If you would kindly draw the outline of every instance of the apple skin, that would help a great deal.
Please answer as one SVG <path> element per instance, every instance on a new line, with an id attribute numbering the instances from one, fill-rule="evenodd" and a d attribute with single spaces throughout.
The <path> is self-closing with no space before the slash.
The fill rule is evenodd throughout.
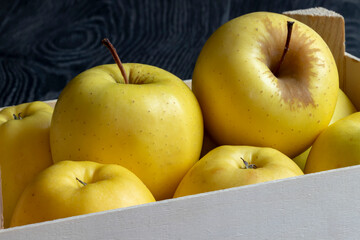
<path id="1" fill-rule="evenodd" d="M 116 164 L 103 164 L 87 161 L 62 161 L 55 164 L 41 172 L 36 177 L 26 188 L 20 198 L 11 221 L 11 227 L 57 219 L 96 212 L 114 209 L 143 204 L 155 201 L 154 197 L 146 186 L 137 176 L 127 169 Z M 86 186 L 79 182 L 76 178 L 86 183 Z"/>
<path id="2" fill-rule="evenodd" d="M 290 157 L 295 157 L 309 147 L 321 131 L 328 126 L 335 108 L 339 86 L 337 68 L 333 57 L 328 47 L 321 37 L 313 30 L 300 22 L 280 14 L 264 12 L 255 12 L 238 17 L 226 23 L 216 30 L 206 42 L 197 59 L 192 79 L 192 89 L 196 96 L 202 109 L 205 127 L 214 140 L 220 145 L 250 145 L 276 148 Z M 294 21 L 289 49 L 280 68 L 278 76 L 273 74 L 283 52 L 287 35 L 287 21 Z"/>
<path id="3" fill-rule="evenodd" d="M 331 125 L 321 133 L 312 146 L 304 170 L 305 173 L 311 173 L 355 165 L 360 164 L 360 112 L 356 112 L 348 116 L 337 121 Z"/>
<path id="4" fill-rule="evenodd" d="M 123 78 L 116 64 L 98 66 L 83 72 L 70 81 L 61 93 L 55 107 L 50 133 L 51 148 L 54 162 L 65 160 L 87 160 L 102 163 L 114 163 L 122 165 L 136 174 L 149 188 L 157 200 L 171 198 L 178 184 L 186 173 L 199 158 L 203 139 L 203 121 L 200 107 L 193 93 L 185 83 L 174 75 L 162 69 L 144 64 L 127 63 L 123 65 L 129 79 L 129 84 L 124 84 Z"/>
<path id="5" fill-rule="evenodd" d="M 351 101 L 341 89 L 339 89 L 338 98 L 337 97 L 337 102 L 334 113 L 331 120 L 329 124 L 330 125 L 337 121 L 338 120 L 351 114 L 356 112 L 356 108 L 354 106 Z M 293 159 L 294 162 L 297 163 L 300 168 L 304 171 L 305 166 L 307 158 L 310 152 L 311 147 Z"/>
<path id="6" fill-rule="evenodd" d="M 5 108 L 0 111 L 0 137 L 1 141 L 0 148 L 0 159 L 2 186 L 3 213 L 4 227 L 9 227 L 10 221 L 12 215 L 18 199 L 28 183 L 41 171 L 49 166 L 53 163 L 50 150 L 49 132 L 53 110 L 47 103 L 36 101 L 37 102 L 25 103 Z M 19 113 L 22 119 L 14 119 L 13 113 L 18 117 Z"/>
<path id="7" fill-rule="evenodd" d="M 263 147 L 243 146 L 231 146 L 223 145 L 212 150 L 197 162 L 189 171 L 182 180 L 174 194 L 174 198 L 195 194 L 235 187 L 291 177 L 303 175 L 301 170 L 291 159 L 279 151 L 275 149 Z M 255 164 L 257 169 L 246 169 L 242 158 L 250 164 Z"/>

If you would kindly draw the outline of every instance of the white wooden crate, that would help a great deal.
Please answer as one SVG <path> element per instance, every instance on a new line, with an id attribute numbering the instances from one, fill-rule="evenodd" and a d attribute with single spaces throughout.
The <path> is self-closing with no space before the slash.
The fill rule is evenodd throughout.
<path id="1" fill-rule="evenodd" d="M 156 202 L 137 206 L 90 214 L 23 226 L 0 230 L 0 240 L 25 239 L 35 240 L 48 239 L 182 239 L 360 239 L 360 189 L 357 185 L 360 181 L 360 165 L 291 178 L 257 184 Z M 360 59 L 346 53 L 341 61 L 343 72 L 342 88 L 358 109 L 360 109 Z M 189 86 L 191 81 L 185 81 Z M 55 100 L 48 103 L 54 104 Z"/>

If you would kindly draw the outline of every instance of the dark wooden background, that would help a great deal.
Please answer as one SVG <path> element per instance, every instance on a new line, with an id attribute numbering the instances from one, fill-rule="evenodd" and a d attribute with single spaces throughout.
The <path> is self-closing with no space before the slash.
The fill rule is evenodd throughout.
<path id="1" fill-rule="evenodd" d="M 196 59 L 203 45 L 209 36 L 221 25 L 232 18 L 254 11 L 268 11 L 277 12 L 321 6 L 337 12 L 344 16 L 346 24 L 346 51 L 356 56 L 360 56 L 360 0 L 270 0 L 176 0 L 172 1 L 164 0 L 119 0 L 115 1 L 107 0 L 102 1 L 58 0 L 34 0 L 30 1 L 12 0 L 0 0 L 0 106 L 6 106 L 30 101 L 55 99 L 68 81 L 84 70 L 100 64 L 112 63 L 113 59 L 106 48 L 100 44 L 104 36 L 110 39 L 118 51 L 123 62 L 136 62 L 150 64 L 168 70 L 182 79 L 187 79 L 191 78 Z"/>

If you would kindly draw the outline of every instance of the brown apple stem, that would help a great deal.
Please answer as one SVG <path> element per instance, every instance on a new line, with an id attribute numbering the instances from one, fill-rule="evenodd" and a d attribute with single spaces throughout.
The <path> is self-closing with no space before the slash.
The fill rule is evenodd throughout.
<path id="1" fill-rule="evenodd" d="M 13 114 L 14 121 L 15 120 L 20 120 L 24 118 L 21 117 L 21 113 L 21 112 L 17 114 L 19 115 Z"/>
<path id="2" fill-rule="evenodd" d="M 113 58 L 118 66 L 124 79 L 126 85 L 127 84 L 129 83 L 125 70 L 119 57 L 116 51 L 116 50 L 109 40 L 109 39 L 106 38 L 102 40 L 102 44 L 106 46 L 110 51 L 113 57 Z"/>
<path id="3" fill-rule="evenodd" d="M 82 185 L 86 186 L 88 184 L 84 182 L 83 181 L 76 177 L 76 180 L 80 182 Z"/>
<path id="4" fill-rule="evenodd" d="M 292 30 L 294 22 L 295 21 L 287 21 L 287 28 L 288 32 L 287 33 L 287 37 L 283 53 L 279 62 L 274 72 L 274 74 L 277 78 L 280 68 L 281 65 L 284 60 L 285 56 L 288 51 L 291 37 Z"/>
<path id="5" fill-rule="evenodd" d="M 245 160 L 241 157 L 241 158 L 243 161 L 245 165 L 245 169 L 255 169 L 258 167 L 254 164 L 250 164 Z"/>

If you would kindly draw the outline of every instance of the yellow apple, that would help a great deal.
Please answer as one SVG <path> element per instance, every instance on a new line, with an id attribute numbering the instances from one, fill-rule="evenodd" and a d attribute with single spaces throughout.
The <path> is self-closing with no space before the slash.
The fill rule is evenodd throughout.
<path id="1" fill-rule="evenodd" d="M 179 182 L 186 173 L 199 158 L 203 139 L 203 123 L 201 109 L 194 95 L 184 82 L 174 75 L 162 69 L 150 65 L 131 63 L 122 64 L 123 70 L 119 71 L 119 64 L 111 64 L 94 67 L 81 73 L 69 82 L 60 95 L 55 107 L 50 135 L 52 153 L 54 162 L 65 160 L 88 160 L 103 163 L 114 163 L 122 165 L 136 174 L 149 188 L 157 200 L 171 198 Z M 123 82 L 127 78 L 128 83 Z M 125 75 L 120 74 L 124 71 Z"/>
<path id="2" fill-rule="evenodd" d="M 36 102 L 26 103 L 15 106 L 7 107 L 0 111 L 0 158 L 3 210 L 4 228 L 9 226 L 11 217 L 17 201 L 22 192 L 30 181 L 41 171 L 52 164 L 49 139 L 49 131 L 53 109 L 47 104 L 43 102 L 37 101 Z"/>
<path id="3" fill-rule="evenodd" d="M 357 111 L 355 107 L 351 101 L 341 89 L 339 89 L 338 98 L 335 110 L 329 125 L 330 125 L 343 118 L 356 112 Z"/>
<path id="4" fill-rule="evenodd" d="M 321 37 L 313 30 L 300 22 L 280 14 L 265 12 L 254 12 L 231 20 L 223 25 L 212 34 L 203 47 L 197 59 L 192 79 L 192 88 L 198 100 L 202 110 L 206 129 L 216 142 L 221 145 L 250 145 L 276 148 L 290 157 L 295 157 L 309 147 L 320 132 L 328 126 L 334 111 L 339 87 L 337 68 L 333 57 L 328 47 Z"/>
<path id="5" fill-rule="evenodd" d="M 304 170 L 305 173 L 311 173 L 333 169 L 355 165 L 360 164 L 360 112 L 356 112 L 335 122 L 321 133 L 312 146 Z"/>
<path id="6" fill-rule="evenodd" d="M 304 174 L 301 170 L 291 159 L 276 149 L 263 147 L 243 146 L 221 146 L 212 150 L 195 164 L 184 177 L 178 187 L 174 195 L 175 198 L 188 195 L 212 191 L 234 187 L 269 181 L 302 175 Z"/>
<path id="7" fill-rule="evenodd" d="M 337 102 L 334 113 L 331 120 L 329 124 L 330 125 L 338 120 L 351 114 L 355 112 L 356 112 L 356 110 L 354 106 L 350 100 L 346 95 L 341 89 L 339 89 L 338 98 L 337 97 Z M 299 167 L 303 170 L 304 170 L 305 164 L 310 151 L 311 147 L 293 159 L 294 162 L 298 164 Z"/>
<path id="8" fill-rule="evenodd" d="M 149 190 L 137 176 L 127 169 L 116 164 L 103 164 L 87 161 L 61 161 L 44 170 L 36 176 L 34 180 L 26 187 L 18 202 L 11 220 L 11 226 L 17 226 L 62 218 L 119 208 L 154 202 L 155 200 L 153 196 Z"/>

